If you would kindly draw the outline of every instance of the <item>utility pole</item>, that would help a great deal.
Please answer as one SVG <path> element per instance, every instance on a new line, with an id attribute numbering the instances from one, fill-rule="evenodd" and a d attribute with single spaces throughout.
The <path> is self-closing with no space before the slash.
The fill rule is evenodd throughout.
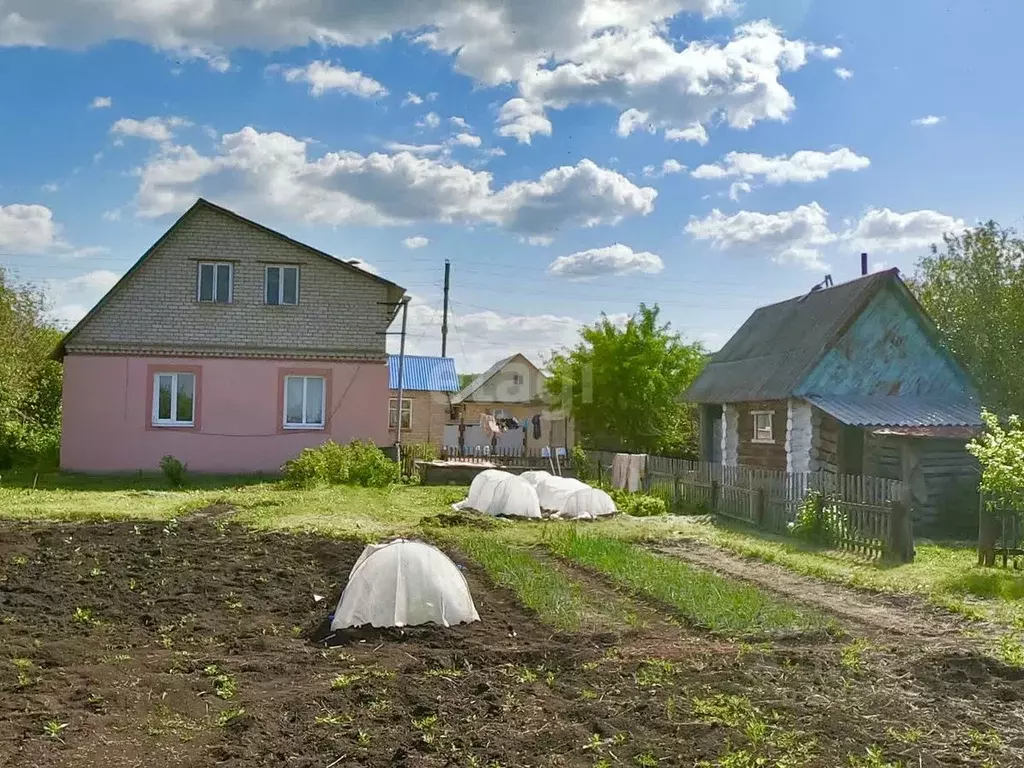
<path id="1" fill-rule="evenodd" d="M 450 287 L 450 262 L 447 258 L 445 261 L 444 282 L 443 307 L 443 318 L 441 330 L 442 336 L 441 356 L 446 357 L 448 326 L 449 293 Z"/>
<path id="2" fill-rule="evenodd" d="M 396 454 L 400 465 L 402 460 L 402 420 L 404 385 L 404 362 L 407 322 L 408 298 L 404 298 L 401 303 L 402 315 L 398 375 L 397 419 L 396 434 Z"/>
<path id="3" fill-rule="evenodd" d="M 396 421 L 396 439 L 395 444 L 397 461 L 401 465 L 402 457 L 401 443 L 402 437 L 402 409 L 404 397 L 404 365 L 407 324 L 407 312 L 410 299 L 406 296 L 397 302 L 378 302 L 378 304 L 394 309 L 401 309 L 402 317 L 398 373 L 398 389 Z M 394 332 L 385 331 L 382 335 L 386 336 L 394 335 Z M 395 315 L 392 315 L 392 322 Z"/>

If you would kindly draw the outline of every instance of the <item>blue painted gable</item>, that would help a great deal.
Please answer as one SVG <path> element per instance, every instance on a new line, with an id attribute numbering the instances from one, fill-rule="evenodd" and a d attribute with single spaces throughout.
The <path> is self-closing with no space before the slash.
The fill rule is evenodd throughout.
<path id="1" fill-rule="evenodd" d="M 973 396 L 973 387 L 961 367 L 929 333 L 913 302 L 903 295 L 901 286 L 888 285 L 879 291 L 837 342 L 827 352 L 795 390 L 795 395 L 860 395 L 875 396 L 898 395 L 914 397 L 933 396 Z"/>

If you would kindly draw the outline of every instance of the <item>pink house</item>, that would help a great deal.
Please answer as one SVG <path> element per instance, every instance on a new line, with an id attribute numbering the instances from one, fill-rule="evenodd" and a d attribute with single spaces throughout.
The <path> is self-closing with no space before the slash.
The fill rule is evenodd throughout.
<path id="1" fill-rule="evenodd" d="M 64 363 L 62 468 L 69 471 L 106 472 L 156 469 L 162 456 L 171 454 L 198 472 L 276 472 L 285 460 L 328 439 L 346 443 L 354 437 L 389 445 L 386 334 L 405 289 L 200 198 L 143 256 L 65 337 L 54 355 Z"/>

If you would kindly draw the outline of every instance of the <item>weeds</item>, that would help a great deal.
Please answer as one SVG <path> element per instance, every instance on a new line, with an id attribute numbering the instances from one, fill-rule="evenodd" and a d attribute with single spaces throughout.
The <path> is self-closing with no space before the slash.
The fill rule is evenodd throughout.
<path id="1" fill-rule="evenodd" d="M 246 710 L 242 707 L 226 709 L 218 715 L 215 721 L 216 725 L 220 727 L 227 727 L 246 715 Z"/>
<path id="2" fill-rule="evenodd" d="M 335 691 L 342 690 L 349 688 L 352 684 L 361 679 L 361 675 L 349 674 L 340 674 L 331 680 L 330 689 Z"/>
<path id="3" fill-rule="evenodd" d="M 998 657 L 1005 663 L 1010 666 L 1020 668 L 1024 668 L 1024 643 L 1015 635 L 1011 633 L 1006 633 L 1000 637 L 997 650 Z"/>
<path id="4" fill-rule="evenodd" d="M 91 608 L 77 607 L 72 616 L 72 621 L 79 624 L 88 625 L 95 623 Z"/>
<path id="5" fill-rule="evenodd" d="M 43 733 L 44 737 L 62 742 L 63 744 L 62 734 L 68 727 L 69 723 L 63 723 L 56 719 L 53 719 L 46 722 L 43 727 Z"/>
<path id="6" fill-rule="evenodd" d="M 849 765 L 853 768 L 902 768 L 902 763 L 891 762 L 886 760 L 880 747 L 873 745 L 868 747 L 864 756 L 849 755 Z"/>
<path id="7" fill-rule="evenodd" d="M 34 663 L 29 658 L 12 658 L 12 663 L 17 670 L 18 677 L 17 682 L 19 688 L 26 688 L 38 682 L 40 678 L 33 674 L 36 670 Z"/>
<path id="8" fill-rule="evenodd" d="M 649 689 L 660 688 L 671 683 L 678 672 L 677 667 L 670 661 L 659 659 L 649 659 L 641 662 L 635 674 L 635 681 L 639 687 Z"/>
<path id="9" fill-rule="evenodd" d="M 807 628 L 824 624 L 822 619 L 770 597 L 757 588 L 731 581 L 709 572 L 696 569 L 676 559 L 653 554 L 644 549 L 619 540 L 598 536 L 581 534 L 572 528 L 545 537 L 546 543 L 554 552 L 575 562 L 597 570 L 630 589 L 674 607 L 688 620 L 699 626 L 718 631 L 742 632 Z"/>
<path id="10" fill-rule="evenodd" d="M 652 752 L 645 752 L 634 756 L 634 763 L 642 768 L 657 768 L 659 761 Z"/>
<path id="11" fill-rule="evenodd" d="M 857 638 L 852 642 L 842 647 L 840 651 L 840 665 L 845 669 L 852 672 L 862 672 L 864 667 L 863 658 L 864 652 L 872 647 L 870 642 L 862 638 Z"/>
<path id="12" fill-rule="evenodd" d="M 347 725 L 351 723 L 353 719 L 350 715 L 337 713 L 327 709 L 323 714 L 316 716 L 314 720 L 315 724 L 320 725 L 328 725 L 332 726 Z"/>
<path id="13" fill-rule="evenodd" d="M 372 738 L 369 733 L 361 730 L 357 734 L 357 744 L 362 747 L 367 748 L 372 744 Z"/>
<path id="14" fill-rule="evenodd" d="M 694 714 L 699 721 L 718 724 L 737 728 L 755 712 L 749 699 L 744 696 L 720 694 L 716 694 L 707 698 L 694 698 L 691 703 Z"/>
<path id="15" fill-rule="evenodd" d="M 233 676 L 223 672 L 217 665 L 213 664 L 204 668 L 202 674 L 206 677 L 211 678 L 215 694 L 219 698 L 225 700 L 229 700 L 235 697 L 237 693 L 237 683 Z"/>

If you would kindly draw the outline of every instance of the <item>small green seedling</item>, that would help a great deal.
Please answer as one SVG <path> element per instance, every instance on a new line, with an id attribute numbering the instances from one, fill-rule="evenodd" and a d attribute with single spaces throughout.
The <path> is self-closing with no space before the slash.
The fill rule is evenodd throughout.
<path id="1" fill-rule="evenodd" d="M 359 746 L 365 747 L 369 747 L 372 742 L 372 738 L 369 733 L 364 731 L 360 730 L 357 735 L 357 742 Z"/>
<path id="2" fill-rule="evenodd" d="M 238 708 L 229 709 L 220 713 L 216 720 L 216 724 L 220 727 L 226 727 L 246 715 L 246 710 L 241 707 Z"/>
<path id="3" fill-rule="evenodd" d="M 67 723 L 62 723 L 58 720 L 54 719 L 46 722 L 43 727 L 44 737 L 63 742 L 61 735 L 67 728 L 69 724 Z"/>
<path id="4" fill-rule="evenodd" d="M 360 675 L 350 674 L 340 674 L 333 679 L 332 680 L 330 686 L 331 690 L 343 690 L 350 687 L 352 684 L 360 679 Z"/>
<path id="5" fill-rule="evenodd" d="M 90 624 L 94 622 L 91 609 L 89 608 L 77 607 L 72 616 L 73 621 L 80 624 Z"/>

